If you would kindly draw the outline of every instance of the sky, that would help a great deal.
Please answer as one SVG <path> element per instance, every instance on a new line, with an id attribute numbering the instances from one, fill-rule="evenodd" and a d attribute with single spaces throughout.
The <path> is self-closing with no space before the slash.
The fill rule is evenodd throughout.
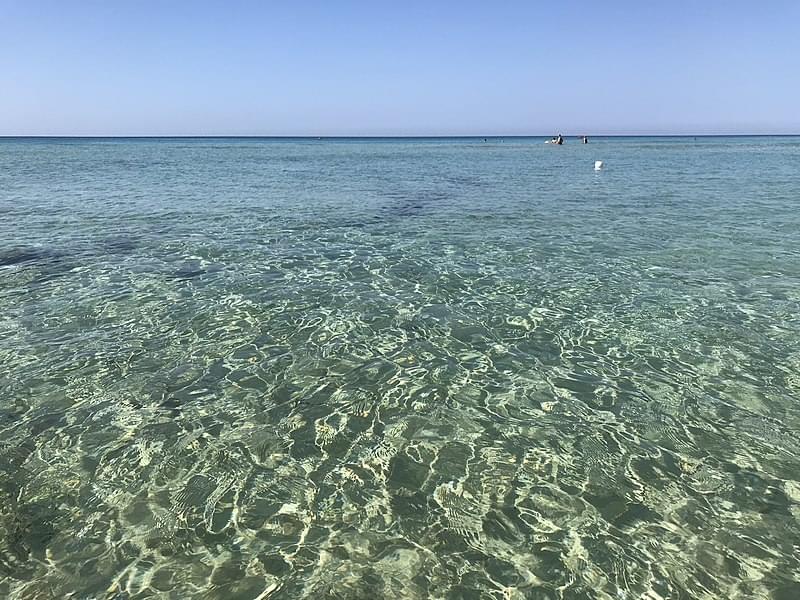
<path id="1" fill-rule="evenodd" d="M 257 1 L 0 0 L 0 135 L 472 135 L 800 133 L 800 0 L 639 0 L 415 1 Z"/>

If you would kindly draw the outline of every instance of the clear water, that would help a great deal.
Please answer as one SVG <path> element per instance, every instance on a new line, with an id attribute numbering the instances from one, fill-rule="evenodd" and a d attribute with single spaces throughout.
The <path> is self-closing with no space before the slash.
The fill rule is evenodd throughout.
<path id="1" fill-rule="evenodd" d="M 498 598 L 798 598 L 800 586 L 800 138 L 628 138 L 552 147 L 537 139 L 443 140 L 1 140 L 0 158 L 0 596 L 15 598 Z"/>

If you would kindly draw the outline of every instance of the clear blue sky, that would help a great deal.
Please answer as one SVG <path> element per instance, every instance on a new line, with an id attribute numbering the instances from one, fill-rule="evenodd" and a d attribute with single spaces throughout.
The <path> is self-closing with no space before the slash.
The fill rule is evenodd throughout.
<path id="1" fill-rule="evenodd" d="M 346 135 L 620 133 L 800 133 L 800 0 L 706 0 L 480 1 L 404 1 L 246 2 L 87 0 L 66 1 L 0 0 L 0 135 L 163 135 L 167 134 Z"/>

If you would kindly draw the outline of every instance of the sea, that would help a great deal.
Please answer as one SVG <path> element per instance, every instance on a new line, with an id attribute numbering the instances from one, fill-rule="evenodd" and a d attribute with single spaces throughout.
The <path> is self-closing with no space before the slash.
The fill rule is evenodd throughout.
<path id="1" fill-rule="evenodd" d="M 562 147 L 544 144 L 545 138 L 0 138 L 0 597 L 15 599 L 81 598 L 324 599 L 796 599 L 800 591 L 800 137 L 590 137 L 588 145 L 570 136 Z"/>

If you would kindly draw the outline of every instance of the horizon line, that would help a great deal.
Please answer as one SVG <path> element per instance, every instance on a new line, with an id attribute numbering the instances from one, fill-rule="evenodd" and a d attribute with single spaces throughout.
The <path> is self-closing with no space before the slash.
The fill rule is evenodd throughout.
<path id="1" fill-rule="evenodd" d="M 207 139 L 211 138 L 226 139 L 307 139 L 313 140 L 336 139 L 439 139 L 538 138 L 551 138 L 553 134 L 422 134 L 385 135 L 373 134 L 360 135 L 268 134 L 0 134 L 0 139 L 22 138 L 27 139 L 161 139 L 169 138 L 176 139 Z M 585 136 L 599 138 L 628 137 L 776 137 L 800 137 L 800 132 L 796 133 L 613 133 L 579 134 L 575 133 L 563 134 L 563 137 L 574 137 L 579 138 Z"/>

